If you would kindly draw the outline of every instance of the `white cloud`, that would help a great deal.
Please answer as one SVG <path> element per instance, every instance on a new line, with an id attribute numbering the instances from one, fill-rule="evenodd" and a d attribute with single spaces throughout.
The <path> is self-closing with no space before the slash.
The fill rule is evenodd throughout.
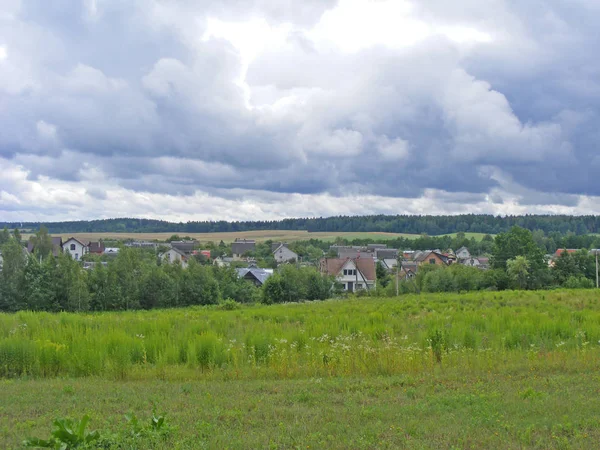
<path id="1" fill-rule="evenodd" d="M 380 139 L 378 145 L 378 149 L 384 160 L 389 161 L 397 161 L 405 159 L 409 154 L 409 142 L 400 138 L 398 138 L 391 140 L 385 136 Z"/>
<path id="2" fill-rule="evenodd" d="M 600 118 L 599 64 L 588 56 L 600 43 L 595 28 L 580 20 L 581 15 L 600 19 L 600 11 L 584 0 L 567 7 L 559 3 L 460 0 L 457 4 L 441 0 L 304 0 L 144 1 L 86 0 L 77 11 L 62 3 L 50 6 L 14 1 L 0 7 L 0 158 L 13 185 L 0 184 L 5 209 L 15 217 L 21 213 L 63 217 L 97 215 L 87 204 L 100 201 L 106 216 L 154 214 L 186 219 L 197 213 L 214 218 L 271 218 L 293 215 L 382 212 L 579 211 L 579 204 L 595 205 L 600 191 L 594 175 L 600 167 L 596 151 Z M 204 205 L 201 214 L 186 209 L 189 200 Z M 44 192 L 48 210 L 34 198 Z"/>

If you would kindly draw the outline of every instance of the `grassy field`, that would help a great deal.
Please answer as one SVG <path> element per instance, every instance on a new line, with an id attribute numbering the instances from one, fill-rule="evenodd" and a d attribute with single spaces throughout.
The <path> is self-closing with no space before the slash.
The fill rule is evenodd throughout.
<path id="1" fill-rule="evenodd" d="M 289 242 L 303 240 L 316 239 L 333 242 L 338 238 L 342 238 L 350 240 L 357 239 L 382 240 L 389 240 L 401 237 L 414 239 L 421 236 L 417 234 L 385 233 L 381 232 L 317 232 L 273 230 L 271 231 L 229 232 L 220 233 L 125 233 L 85 233 L 59 234 L 65 240 L 72 237 L 81 239 L 96 240 L 102 239 L 111 240 L 118 240 L 131 239 L 164 241 L 174 234 L 182 236 L 189 236 L 203 242 L 213 242 L 217 243 L 222 240 L 226 243 L 232 242 L 237 238 L 254 239 L 258 241 L 275 240 Z M 479 240 L 485 235 L 480 233 L 465 233 L 468 238 L 474 237 Z M 23 239 L 28 239 L 30 235 L 25 234 Z M 448 236 L 455 236 L 454 233 Z"/>
<path id="2" fill-rule="evenodd" d="M 167 414 L 174 431 L 164 439 L 141 441 L 137 448 L 563 448 L 596 448 L 600 435 L 600 295 L 591 291 L 511 292 L 409 296 L 396 299 L 360 299 L 271 306 L 249 306 L 230 311 L 210 308 L 76 315 L 25 312 L 0 316 L 0 448 L 18 448 L 20 440 L 31 435 L 46 436 L 55 417 L 91 415 L 93 428 L 116 431 L 124 427 L 123 414 L 129 411 L 147 417 L 152 403 Z"/>

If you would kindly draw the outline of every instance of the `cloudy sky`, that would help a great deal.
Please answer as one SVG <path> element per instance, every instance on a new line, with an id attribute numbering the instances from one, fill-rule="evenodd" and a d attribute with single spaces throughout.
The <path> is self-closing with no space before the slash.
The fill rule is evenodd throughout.
<path id="1" fill-rule="evenodd" d="M 84 219 L 131 216 L 173 220 L 264 219 L 345 214 L 548 213 L 600 213 L 600 32 L 600 2 L 593 0 L 211 0 L 0 0 L 0 221 Z"/>

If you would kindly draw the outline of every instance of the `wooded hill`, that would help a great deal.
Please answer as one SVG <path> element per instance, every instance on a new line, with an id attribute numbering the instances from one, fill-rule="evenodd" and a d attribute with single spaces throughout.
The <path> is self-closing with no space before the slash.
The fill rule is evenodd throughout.
<path id="1" fill-rule="evenodd" d="M 82 221 L 58 222 L 28 222 L 18 223 L 0 222 L 0 227 L 19 228 L 26 230 L 37 230 L 42 224 L 52 233 L 115 232 L 162 232 L 185 233 L 222 232 L 240 232 L 260 230 L 305 230 L 311 232 L 386 232 L 437 235 L 460 232 L 471 232 L 496 234 L 507 231 L 515 225 L 531 230 L 541 230 L 545 233 L 557 232 L 563 234 L 569 232 L 579 235 L 591 233 L 600 233 L 600 216 L 536 215 L 513 216 L 469 215 L 431 216 L 398 215 L 342 216 L 323 218 L 295 218 L 272 221 L 244 221 L 238 222 L 216 221 L 206 221 L 172 222 L 150 219 L 122 218 Z"/>

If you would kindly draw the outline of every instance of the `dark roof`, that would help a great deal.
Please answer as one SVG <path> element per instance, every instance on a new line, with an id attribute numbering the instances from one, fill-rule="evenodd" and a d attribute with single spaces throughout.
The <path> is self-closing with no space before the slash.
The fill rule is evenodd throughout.
<path id="1" fill-rule="evenodd" d="M 236 239 L 236 241 L 232 245 L 232 253 L 242 255 L 248 252 L 254 251 L 255 247 L 255 240 Z"/>
<path id="2" fill-rule="evenodd" d="M 273 273 L 264 269 L 254 267 L 249 268 L 240 268 L 236 269 L 239 278 L 253 279 L 257 281 L 262 285 Z"/>
<path id="3" fill-rule="evenodd" d="M 199 245 L 198 241 L 191 241 L 187 240 L 185 241 L 171 241 L 170 244 L 172 248 L 175 248 L 187 254 L 187 253 L 191 253 L 194 249 L 196 247 Z"/>
<path id="4" fill-rule="evenodd" d="M 103 243 L 101 242 L 90 242 L 89 245 L 89 252 L 92 253 L 103 253 L 105 249 L 105 247 Z"/>
<path id="5" fill-rule="evenodd" d="M 397 259 L 398 255 L 398 250 L 396 249 L 380 248 L 376 250 L 376 255 L 377 259 Z"/>
<path id="6" fill-rule="evenodd" d="M 278 242 L 273 242 L 271 245 L 271 251 L 274 252 L 277 250 L 282 246 L 287 248 L 288 247 L 288 243 Z"/>
<path id="7" fill-rule="evenodd" d="M 62 248 L 63 242 L 61 237 L 59 236 L 52 236 L 51 238 L 53 247 L 52 252 L 55 257 L 62 253 L 63 249 Z M 35 249 L 34 245 L 30 240 L 27 244 L 27 252 L 30 254 L 34 253 Z"/>
<path id="8" fill-rule="evenodd" d="M 387 245 L 385 244 L 368 244 L 367 247 L 368 249 L 373 250 L 379 249 L 383 249 L 387 248 Z"/>

